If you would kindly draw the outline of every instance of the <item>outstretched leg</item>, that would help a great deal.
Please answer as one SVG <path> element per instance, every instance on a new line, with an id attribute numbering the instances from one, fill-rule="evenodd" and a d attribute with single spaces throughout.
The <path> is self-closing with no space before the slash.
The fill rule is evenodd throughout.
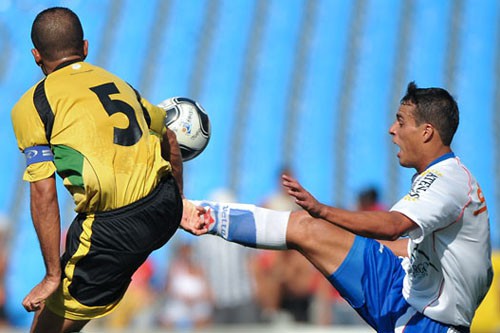
<path id="1" fill-rule="evenodd" d="M 289 248 L 298 250 L 327 277 L 336 271 L 347 255 L 354 241 L 354 235 L 323 220 L 314 218 L 304 211 L 292 212 L 284 212 L 267 209 L 248 204 L 220 203 L 205 201 L 193 201 L 197 205 L 202 206 L 207 210 L 204 218 L 209 227 L 209 233 L 215 234 L 229 241 L 256 248 L 283 250 Z"/>
<path id="2" fill-rule="evenodd" d="M 295 249 L 304 255 L 321 273 L 327 277 L 334 273 L 343 262 L 351 248 L 354 241 L 354 234 L 333 225 L 323 220 L 314 218 L 304 211 L 292 212 L 288 222 L 286 237 L 287 247 Z"/>
<path id="3" fill-rule="evenodd" d="M 205 207 L 204 224 L 209 224 L 209 233 L 215 234 L 229 241 L 252 247 L 272 249 L 295 249 L 304 255 L 329 281 L 370 326 L 379 332 L 403 331 L 408 332 L 448 332 L 448 326 L 425 317 L 410 306 L 402 296 L 403 281 L 405 274 L 402 264 L 402 258 L 395 255 L 386 244 L 367 238 L 357 236 L 324 220 L 315 218 L 305 211 L 291 212 L 278 212 L 251 205 L 214 203 L 215 202 L 195 202 L 195 204 Z"/>

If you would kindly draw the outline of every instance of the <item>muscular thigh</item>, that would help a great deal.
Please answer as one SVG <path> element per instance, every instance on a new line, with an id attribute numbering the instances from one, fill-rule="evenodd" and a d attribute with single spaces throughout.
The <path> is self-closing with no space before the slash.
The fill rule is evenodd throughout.
<path id="1" fill-rule="evenodd" d="M 324 220 L 311 217 L 306 211 L 299 211 L 291 213 L 287 231 L 287 244 L 289 248 L 294 248 L 300 252 L 322 273 L 327 276 L 335 272 L 345 259 L 354 241 L 354 234 L 338 227 Z"/>

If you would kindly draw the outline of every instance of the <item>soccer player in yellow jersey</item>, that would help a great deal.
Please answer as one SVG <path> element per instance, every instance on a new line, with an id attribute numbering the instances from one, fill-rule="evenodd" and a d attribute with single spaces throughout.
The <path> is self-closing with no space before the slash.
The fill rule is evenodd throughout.
<path id="1" fill-rule="evenodd" d="M 23 95 L 12 110 L 12 120 L 19 148 L 26 156 L 26 168 L 23 179 L 30 182 L 31 215 L 40 244 L 46 270 L 43 280 L 31 290 L 22 303 L 27 311 L 36 311 L 31 332 L 78 332 L 89 320 L 106 315 L 114 309 L 126 291 L 132 275 L 152 251 L 164 245 L 180 226 L 190 231 L 185 222 L 198 211 L 182 197 L 182 161 L 175 134 L 164 126 L 165 111 L 143 99 L 135 89 L 121 79 L 99 67 L 84 62 L 88 51 L 88 42 L 83 39 L 83 30 L 78 16 L 68 8 L 54 7 L 40 12 L 34 21 L 31 33 L 34 60 L 46 76 Z M 65 252 L 60 256 L 60 218 L 55 181 L 56 171 L 73 197 L 78 214 L 68 230 Z"/>

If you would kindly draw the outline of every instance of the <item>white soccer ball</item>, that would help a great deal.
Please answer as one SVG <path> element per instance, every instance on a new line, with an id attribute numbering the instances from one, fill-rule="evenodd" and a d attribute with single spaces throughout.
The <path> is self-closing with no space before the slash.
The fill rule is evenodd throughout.
<path id="1" fill-rule="evenodd" d="M 161 102 L 157 105 L 166 110 L 165 125 L 175 133 L 181 150 L 183 161 L 188 161 L 198 156 L 207 146 L 210 138 L 211 128 L 209 118 L 202 106 L 197 102 L 191 99 L 184 97 L 172 97 Z"/>

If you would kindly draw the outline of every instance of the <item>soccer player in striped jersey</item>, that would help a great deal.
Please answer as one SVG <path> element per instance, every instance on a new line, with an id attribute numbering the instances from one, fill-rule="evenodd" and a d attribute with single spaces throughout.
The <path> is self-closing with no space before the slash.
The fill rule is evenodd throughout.
<path id="1" fill-rule="evenodd" d="M 67 8 L 55 7 L 40 12 L 34 20 L 31 33 L 33 44 L 32 55 L 46 77 L 36 84 L 21 97 L 12 110 L 12 121 L 19 148 L 26 155 L 26 168 L 23 179 L 30 183 L 32 219 L 40 244 L 46 270 L 43 280 L 31 290 L 22 303 L 27 311 L 36 311 L 31 331 L 39 333 L 78 332 L 89 320 L 107 315 L 117 306 L 126 290 L 135 271 L 146 259 L 151 252 L 165 244 L 179 227 L 184 225 L 183 214 L 193 214 L 194 207 L 182 198 L 182 160 L 174 133 L 164 126 L 165 111 L 142 98 L 138 92 L 123 80 L 101 68 L 84 61 L 88 52 L 88 43 L 83 37 L 83 30 L 78 16 Z M 60 258 L 60 216 L 57 198 L 55 173 L 59 174 L 74 200 L 78 214 L 68 230 L 65 251 Z"/>

